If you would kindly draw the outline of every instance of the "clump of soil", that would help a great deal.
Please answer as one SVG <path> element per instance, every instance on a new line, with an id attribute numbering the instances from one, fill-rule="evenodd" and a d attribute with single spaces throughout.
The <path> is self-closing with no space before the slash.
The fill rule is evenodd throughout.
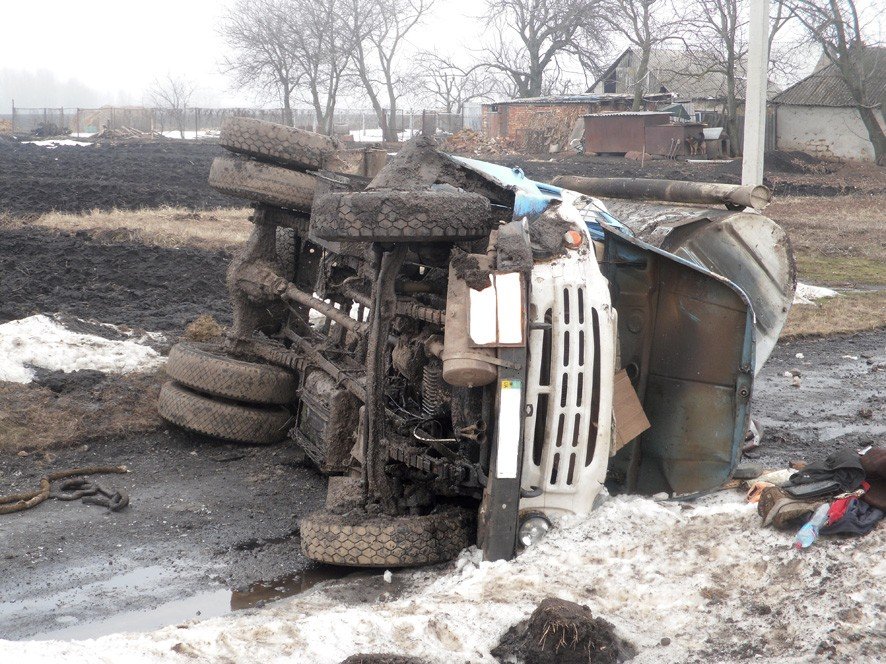
<path id="1" fill-rule="evenodd" d="M 530 242 L 533 253 L 536 258 L 548 258 L 560 255 L 564 252 L 564 234 L 572 228 L 572 223 L 562 218 L 557 212 L 556 208 L 549 208 L 529 224 L 529 230 Z"/>
<path id="2" fill-rule="evenodd" d="M 490 270 L 482 268 L 476 255 L 463 252 L 458 249 L 453 250 L 450 264 L 455 271 L 456 275 L 459 279 L 464 280 L 470 288 L 480 291 L 491 286 L 490 274 Z"/>
<path id="3" fill-rule="evenodd" d="M 74 316 L 154 331 L 180 333 L 186 325 L 202 314 L 211 315 L 222 324 L 229 324 L 231 312 L 225 284 L 225 271 L 232 256 L 224 251 L 205 251 L 187 248 L 167 248 L 130 243 L 103 244 L 83 230 L 73 234 L 61 233 L 34 227 L 0 229 L 0 274 L 3 296 L 0 302 L 0 323 L 39 313 L 68 313 Z"/>
<path id="4" fill-rule="evenodd" d="M 557 598 L 550 597 L 543 600 L 529 618 L 511 627 L 491 653 L 496 658 L 503 661 L 514 661 L 525 664 L 615 664 L 631 658 L 637 653 L 631 645 L 617 636 L 613 626 L 603 618 L 595 618 L 588 607 Z"/>
<path id="5" fill-rule="evenodd" d="M 198 342 L 206 342 L 218 340 L 223 335 L 224 329 L 215 319 L 214 317 L 208 314 L 203 314 L 187 325 L 182 335 L 182 339 Z"/>

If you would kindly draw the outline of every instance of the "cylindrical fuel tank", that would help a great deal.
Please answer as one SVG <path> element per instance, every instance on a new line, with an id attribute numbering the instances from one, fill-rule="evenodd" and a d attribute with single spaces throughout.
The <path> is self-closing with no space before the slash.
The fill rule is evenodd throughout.
<path id="1" fill-rule="evenodd" d="M 496 350 L 489 348 L 476 348 L 471 346 L 469 334 L 469 287 L 466 281 L 458 276 L 456 268 L 450 264 L 446 309 L 446 317 L 444 337 L 443 362 L 443 378 L 448 384 L 459 387 L 477 387 L 486 385 L 494 381 L 498 375 L 497 365 L 484 360 L 484 358 L 496 359 Z M 477 261 L 479 270 L 491 270 L 491 259 L 484 253 L 470 256 Z"/>

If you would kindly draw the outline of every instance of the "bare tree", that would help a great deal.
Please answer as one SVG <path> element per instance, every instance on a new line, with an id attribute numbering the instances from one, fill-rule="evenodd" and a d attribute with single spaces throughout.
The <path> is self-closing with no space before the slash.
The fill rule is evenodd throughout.
<path id="1" fill-rule="evenodd" d="M 291 101 L 293 93 L 301 82 L 303 73 L 294 48 L 296 42 L 292 34 L 293 3 L 288 0 L 238 0 L 224 16 L 221 29 L 228 46 L 233 50 L 234 55 L 224 60 L 224 70 L 233 76 L 237 85 L 242 88 L 259 90 L 277 97 L 283 105 L 283 124 L 292 125 L 293 121 Z"/>
<path id="2" fill-rule="evenodd" d="M 696 0 L 689 8 L 686 22 L 684 38 L 695 75 L 701 76 L 711 73 L 721 75 L 724 81 L 722 93 L 724 100 L 724 128 L 734 152 L 739 143 L 737 112 L 738 106 L 739 83 L 745 79 L 745 66 L 748 46 L 747 35 L 748 5 L 745 0 Z"/>
<path id="3" fill-rule="evenodd" d="M 478 66 L 501 74 L 510 79 L 519 97 L 536 97 L 544 94 L 547 78 L 551 78 L 551 72 L 562 66 L 561 60 L 569 57 L 578 59 L 584 67 L 598 70 L 599 55 L 606 42 L 600 13 L 603 0 L 486 0 L 486 22 L 491 34 L 489 44 L 482 49 Z"/>
<path id="4" fill-rule="evenodd" d="M 870 83 L 875 74 L 882 79 L 882 71 L 886 66 L 886 58 L 871 49 L 866 37 L 874 38 L 875 27 L 866 21 L 856 0 L 788 0 L 794 13 L 809 39 L 823 49 L 824 56 L 836 69 L 853 103 L 858 110 L 874 149 L 875 159 L 879 164 L 886 164 L 886 136 L 877 116 L 878 109 L 882 109 L 884 100 L 875 96 L 883 91 L 874 92 Z"/>
<path id="5" fill-rule="evenodd" d="M 643 95 L 648 91 L 644 86 L 653 49 L 677 35 L 680 20 L 667 0 L 605 0 L 605 9 L 602 13 L 603 19 L 610 29 L 619 34 L 637 49 L 639 58 L 635 77 L 634 94 L 632 109 L 636 111 L 641 109 Z"/>
<path id="6" fill-rule="evenodd" d="M 153 107 L 164 110 L 172 119 L 183 140 L 184 138 L 184 126 L 185 114 L 191 99 L 196 90 L 196 84 L 184 77 L 168 74 L 162 78 L 155 79 L 149 92 L 150 100 Z"/>
<path id="7" fill-rule="evenodd" d="M 376 114 L 385 141 L 397 141 L 396 117 L 398 101 L 409 89 L 414 78 L 410 76 L 401 57 L 408 33 L 423 19 L 432 6 L 435 0 L 348 0 L 348 21 L 353 42 L 353 60 L 357 78 L 364 89 Z"/>
<path id="8" fill-rule="evenodd" d="M 289 17 L 289 30 L 307 101 L 311 104 L 314 110 L 317 130 L 332 135 L 335 109 L 339 93 L 346 78 L 345 74 L 351 63 L 354 43 L 348 20 L 349 0 L 291 0 L 292 6 Z"/>
<path id="9" fill-rule="evenodd" d="M 494 80 L 480 69 L 457 64 L 452 60 L 433 53 L 422 53 L 418 59 L 421 90 L 434 108 L 439 108 L 450 114 L 461 114 L 465 105 L 475 100 L 488 99 L 497 86 Z"/>

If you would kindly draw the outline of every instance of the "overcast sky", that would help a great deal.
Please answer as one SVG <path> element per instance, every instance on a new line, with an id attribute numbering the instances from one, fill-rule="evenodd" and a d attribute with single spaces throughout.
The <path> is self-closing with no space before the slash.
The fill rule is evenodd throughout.
<path id="1" fill-rule="evenodd" d="M 221 16 L 234 0 L 152 0 L 148 3 L 113 0 L 91 0 L 87 3 L 73 3 L 68 0 L 41 0 L 37 5 L 21 2 L 4 2 L 0 18 L 0 69 L 51 70 L 61 82 L 73 78 L 96 90 L 108 104 L 139 104 L 154 79 L 169 73 L 187 76 L 199 84 L 199 95 L 193 101 L 196 106 L 250 106 L 259 103 L 252 94 L 231 89 L 230 81 L 221 74 L 219 64 L 227 50 L 218 30 Z M 476 43 L 479 25 L 473 18 L 482 11 L 482 0 L 441 0 L 434 13 L 411 39 L 414 44 L 450 52 L 462 44 Z M 0 112 L 4 112 L 12 100 L 0 99 Z"/>

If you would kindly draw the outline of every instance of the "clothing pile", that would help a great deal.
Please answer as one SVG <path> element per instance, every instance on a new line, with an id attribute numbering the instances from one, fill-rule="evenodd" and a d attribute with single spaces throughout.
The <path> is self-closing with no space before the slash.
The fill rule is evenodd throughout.
<path id="1" fill-rule="evenodd" d="M 815 531 L 812 540 L 817 535 L 867 535 L 886 514 L 886 448 L 871 448 L 860 453 L 851 449 L 841 450 L 790 475 L 785 482 L 779 482 L 783 474 L 772 483 L 759 481 L 752 486 L 748 496 L 749 500 L 758 502 L 758 512 L 763 519 L 763 526 L 772 526 L 779 529 L 794 529 L 814 520 L 810 527 Z M 827 511 L 820 508 L 827 504 Z"/>

